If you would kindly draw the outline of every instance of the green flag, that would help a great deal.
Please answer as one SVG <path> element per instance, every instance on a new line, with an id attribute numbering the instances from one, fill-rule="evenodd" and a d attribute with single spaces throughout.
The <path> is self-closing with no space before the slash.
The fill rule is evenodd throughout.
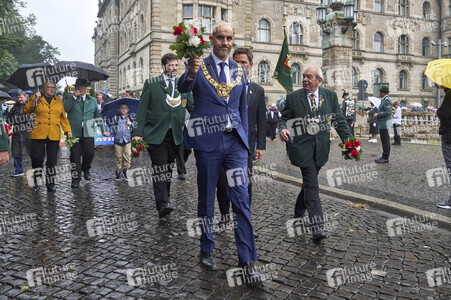
<path id="1" fill-rule="evenodd" d="M 278 62 L 275 70 L 273 76 L 282 86 L 287 92 L 292 92 L 293 90 L 292 72 L 291 67 L 287 37 L 286 33 L 284 28 L 284 38 Z"/>

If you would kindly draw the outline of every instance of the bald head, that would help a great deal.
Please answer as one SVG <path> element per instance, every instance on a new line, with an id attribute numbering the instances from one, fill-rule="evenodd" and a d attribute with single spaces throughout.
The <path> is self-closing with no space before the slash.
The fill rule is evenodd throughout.
<path id="1" fill-rule="evenodd" d="M 321 69 L 317 66 L 313 65 L 306 68 L 303 74 L 303 86 L 306 91 L 310 93 L 314 93 L 317 90 L 323 79 L 323 74 Z"/>
<path id="2" fill-rule="evenodd" d="M 211 43 L 213 47 L 213 51 L 214 55 L 223 61 L 227 59 L 230 52 L 232 48 L 234 40 L 234 34 L 232 26 L 228 22 L 221 21 L 213 27 L 213 30 L 212 34 L 209 38 Z"/>

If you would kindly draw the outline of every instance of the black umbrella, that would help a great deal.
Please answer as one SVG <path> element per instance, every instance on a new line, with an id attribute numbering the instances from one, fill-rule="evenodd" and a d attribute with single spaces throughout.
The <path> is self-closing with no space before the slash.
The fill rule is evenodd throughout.
<path id="1" fill-rule="evenodd" d="M 23 90 L 37 89 L 43 84 L 47 81 L 51 81 L 56 83 L 61 77 L 52 73 L 52 65 L 48 63 L 38 63 L 36 64 L 23 64 L 5 81 L 14 85 Z"/>
<path id="2" fill-rule="evenodd" d="M 11 97 L 8 93 L 1 91 L 0 92 L 0 100 L 12 99 L 11 98 Z"/>
<path id="3" fill-rule="evenodd" d="M 97 67 L 93 64 L 77 61 L 61 61 L 54 65 L 55 73 L 60 74 L 65 74 L 66 76 L 75 77 L 79 79 L 84 79 L 91 82 L 109 79 L 109 74 L 101 68 Z"/>
<path id="4" fill-rule="evenodd" d="M 129 114 L 134 114 L 132 115 L 136 116 L 138 109 L 139 102 L 140 100 L 139 99 L 127 98 L 120 98 L 120 99 L 112 101 L 109 102 L 105 104 L 101 113 L 104 120 L 106 120 L 107 125 L 111 125 L 111 123 L 114 117 L 115 116 L 119 114 L 119 108 L 122 103 L 124 103 L 128 105 L 129 109 Z"/>

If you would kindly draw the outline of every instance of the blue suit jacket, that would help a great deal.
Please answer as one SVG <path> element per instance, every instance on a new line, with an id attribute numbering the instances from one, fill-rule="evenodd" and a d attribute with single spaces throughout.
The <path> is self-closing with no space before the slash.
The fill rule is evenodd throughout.
<path id="1" fill-rule="evenodd" d="M 227 124 L 227 116 L 229 116 L 233 125 L 237 130 L 241 139 L 248 149 L 248 117 L 247 113 L 246 76 L 245 69 L 229 59 L 230 64 L 231 78 L 230 83 L 236 79 L 238 72 L 238 68 L 242 68 L 242 77 L 241 82 L 232 89 L 228 103 L 218 95 L 216 90 L 210 82 L 206 78 L 201 68 L 192 80 L 187 80 L 188 68 L 178 82 L 178 86 L 179 92 L 184 93 L 193 92 L 194 102 L 194 107 L 184 135 L 184 144 L 191 148 L 202 151 L 211 152 L 215 150 L 222 141 L 223 133 Z M 214 60 L 211 55 L 204 60 L 207 70 L 212 78 L 217 80 L 218 76 Z"/>

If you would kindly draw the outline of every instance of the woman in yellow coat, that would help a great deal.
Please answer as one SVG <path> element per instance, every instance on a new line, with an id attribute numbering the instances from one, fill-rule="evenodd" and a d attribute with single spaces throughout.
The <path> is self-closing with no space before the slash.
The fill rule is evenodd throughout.
<path id="1" fill-rule="evenodd" d="M 57 158 L 61 133 L 60 125 L 68 138 L 72 137 L 70 125 L 65 113 L 62 99 L 58 97 L 54 96 L 56 85 L 51 82 L 46 82 L 43 86 L 43 95 L 39 92 L 31 96 L 29 101 L 24 108 L 25 114 L 35 113 L 35 120 L 33 128 L 30 135 L 31 141 L 31 155 L 32 167 L 34 170 L 34 183 L 36 188 L 38 184 L 37 178 L 42 176 L 42 171 L 45 155 L 47 153 L 46 168 L 46 184 L 48 192 L 55 192 L 55 167 L 57 163 Z"/>

